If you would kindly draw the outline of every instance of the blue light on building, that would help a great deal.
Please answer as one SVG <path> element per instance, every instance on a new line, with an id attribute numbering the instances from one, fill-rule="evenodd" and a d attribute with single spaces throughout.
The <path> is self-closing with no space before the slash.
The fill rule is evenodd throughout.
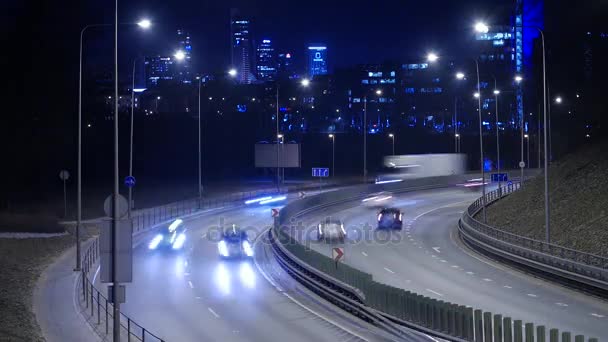
<path id="1" fill-rule="evenodd" d="M 313 77 L 319 75 L 324 75 L 328 74 L 327 57 L 327 47 L 320 45 L 313 46 L 308 46 L 308 73 L 309 77 Z"/>
<path id="2" fill-rule="evenodd" d="M 274 52 L 274 48 L 272 47 L 271 40 L 265 39 L 258 45 L 256 55 L 257 60 L 256 67 L 256 71 L 258 80 L 264 81 L 268 81 L 273 80 L 276 76 L 277 70 L 275 60 Z"/>

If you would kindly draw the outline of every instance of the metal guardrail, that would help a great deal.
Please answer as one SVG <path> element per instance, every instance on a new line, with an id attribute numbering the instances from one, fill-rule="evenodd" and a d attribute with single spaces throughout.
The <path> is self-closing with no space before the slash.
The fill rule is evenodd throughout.
<path id="1" fill-rule="evenodd" d="M 371 275 L 342 264 L 336 268 L 333 259 L 307 248 L 298 242 L 286 232 L 286 225 L 294 223 L 293 217 L 327 207 L 328 203 L 335 204 L 351 201 L 357 193 L 361 196 L 371 192 L 385 190 L 383 186 L 367 186 L 357 190 L 347 189 L 319 195 L 293 202 L 284 207 L 270 234 L 275 256 L 284 269 L 297 280 L 348 312 L 377 324 L 380 328 L 392 327 L 384 321 L 376 320 L 378 314 L 391 322 L 441 338 L 452 341 L 464 341 L 487 342 L 499 341 L 510 342 L 533 341 L 566 342 L 572 341 L 572 334 L 566 331 L 561 332 L 557 329 L 546 329 L 543 325 L 536 326 L 532 323 L 525 323 L 519 320 L 466 306 L 446 302 L 374 281 Z M 401 192 L 428 184 L 403 183 L 400 188 L 394 185 L 389 190 Z M 585 342 L 584 335 L 575 335 L 574 342 Z M 489 194 L 488 199 L 495 199 L 499 194 Z M 588 338 L 588 342 L 597 342 L 597 338 Z"/>
<path id="2" fill-rule="evenodd" d="M 500 256 L 532 268 L 573 281 L 604 290 L 608 290 L 608 258 L 580 251 L 511 233 L 488 225 L 475 219 L 475 215 L 479 213 L 482 208 L 482 197 L 469 206 L 468 210 L 464 213 L 459 225 L 459 230 L 463 239 L 474 247 L 481 248 L 487 252 Z M 516 183 L 488 193 L 486 199 L 488 205 L 507 196 L 520 189 L 520 184 Z"/>

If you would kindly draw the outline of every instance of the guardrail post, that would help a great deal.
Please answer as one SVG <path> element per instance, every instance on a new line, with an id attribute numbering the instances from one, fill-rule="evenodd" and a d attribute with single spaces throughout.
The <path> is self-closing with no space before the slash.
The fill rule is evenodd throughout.
<path id="1" fill-rule="evenodd" d="M 438 301 L 434 299 L 430 299 L 431 319 L 431 325 L 432 329 L 437 330 L 441 329 L 440 328 L 440 320 L 439 303 Z"/>
<path id="2" fill-rule="evenodd" d="M 440 325 L 439 327 L 440 331 L 444 332 L 444 333 L 448 331 L 449 327 L 448 316 L 448 303 L 441 301 L 440 302 L 439 312 L 440 316 Z"/>
<path id="3" fill-rule="evenodd" d="M 542 326 L 537 326 L 536 341 L 539 342 L 545 342 L 546 338 L 545 336 L 546 332 L 545 331 L 545 327 L 541 325 Z M 582 342 L 584 342 L 583 340 Z"/>
<path id="4" fill-rule="evenodd" d="M 105 303 L 105 328 L 106 336 L 108 333 L 108 301 L 106 298 Z"/>
<path id="5" fill-rule="evenodd" d="M 127 319 L 127 341 L 130 342 L 131 338 L 131 321 L 128 317 Z"/>
<path id="6" fill-rule="evenodd" d="M 471 307 L 467 307 L 469 308 L 466 308 L 465 317 L 465 338 L 470 341 L 474 341 L 474 315 L 473 310 Z"/>
<path id="7" fill-rule="evenodd" d="M 448 329 L 448 333 L 452 336 L 457 336 L 457 327 L 456 318 L 457 306 L 452 304 L 448 304 L 447 310 Z"/>
<path id="8" fill-rule="evenodd" d="M 484 341 L 488 342 L 492 342 L 492 337 L 493 333 L 492 328 L 492 313 L 490 312 L 484 312 L 483 316 L 484 330 Z"/>
<path id="9" fill-rule="evenodd" d="M 590 338 L 589 337 L 588 342 L 598 342 L 598 339 L 596 338 Z"/>
<path id="10" fill-rule="evenodd" d="M 97 323 L 99 326 L 100 322 L 100 293 L 101 292 L 97 291 L 97 318 L 98 318 Z"/>
<path id="11" fill-rule="evenodd" d="M 497 314 L 493 316 L 494 323 L 493 327 L 494 333 L 494 342 L 502 342 L 503 335 L 502 316 L 503 315 Z"/>
<path id="12" fill-rule="evenodd" d="M 91 316 L 94 317 L 93 305 L 94 299 L 94 290 L 93 285 L 94 284 L 90 283 L 90 299 L 91 303 L 90 307 L 91 311 Z"/>
<path id="13" fill-rule="evenodd" d="M 526 323 L 525 326 L 525 341 L 528 342 L 534 342 L 534 324 L 532 323 Z"/>
<path id="14" fill-rule="evenodd" d="M 561 341 L 564 342 L 571 342 L 571 333 L 569 332 L 564 332 L 562 333 L 562 337 Z"/>
<path id="15" fill-rule="evenodd" d="M 584 335 L 576 335 L 575 338 L 575 342 L 584 342 Z"/>
<path id="16" fill-rule="evenodd" d="M 503 332 L 504 342 L 513 342 L 513 333 L 512 335 L 513 328 L 512 321 L 511 317 L 504 317 L 503 320 Z"/>
<path id="17" fill-rule="evenodd" d="M 82 282 L 82 288 L 83 298 L 86 302 L 86 274 L 84 270 L 84 268 L 83 267 L 81 272 Z"/>
<path id="18" fill-rule="evenodd" d="M 142 340 L 140 341 L 145 342 L 145 335 L 146 331 L 142 326 Z"/>
<path id="19" fill-rule="evenodd" d="M 475 342 L 483 342 L 483 325 L 482 312 L 479 308 L 474 311 L 475 331 Z"/>
<path id="20" fill-rule="evenodd" d="M 515 320 L 514 323 L 514 342 L 522 342 L 523 338 L 522 329 L 522 321 L 520 320 Z"/>
<path id="21" fill-rule="evenodd" d="M 559 330 L 557 329 L 550 329 L 549 334 L 549 338 L 550 342 L 559 342 Z"/>
<path id="22" fill-rule="evenodd" d="M 466 308 L 463 306 L 457 306 L 455 307 L 456 315 L 456 334 L 457 336 L 462 338 L 466 338 L 465 333 L 465 324 L 464 326 L 465 310 Z"/>

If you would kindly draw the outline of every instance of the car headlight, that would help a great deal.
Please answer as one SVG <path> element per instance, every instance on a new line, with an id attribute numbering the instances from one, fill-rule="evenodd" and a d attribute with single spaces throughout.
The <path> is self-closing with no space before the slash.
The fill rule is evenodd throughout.
<path id="1" fill-rule="evenodd" d="M 246 256 L 250 257 L 253 256 L 253 250 L 249 241 L 245 240 L 242 244 L 243 250 L 245 252 Z"/>
<path id="2" fill-rule="evenodd" d="M 149 249 L 153 250 L 157 248 L 160 243 L 163 239 L 163 235 L 162 234 L 158 234 L 151 240 L 148 246 Z"/>
<path id="3" fill-rule="evenodd" d="M 177 249 L 181 249 L 183 246 L 185 242 L 186 238 L 185 234 L 181 233 L 183 234 L 178 235 L 172 245 L 172 249 L 176 250 Z"/>
<path id="4" fill-rule="evenodd" d="M 377 217 L 378 222 L 380 222 L 382 218 L 383 214 L 381 213 L 379 213 Z"/>
<path id="5" fill-rule="evenodd" d="M 346 232 L 343 224 L 341 224 L 340 227 L 342 232 L 344 236 L 346 236 Z"/>
<path id="6" fill-rule="evenodd" d="M 223 240 L 218 243 L 218 250 L 220 255 L 225 257 L 229 256 L 228 249 L 224 240 Z"/>
<path id="7" fill-rule="evenodd" d="M 318 235 L 323 235 L 322 229 L 322 225 L 320 223 L 318 226 Z"/>
<path id="8" fill-rule="evenodd" d="M 399 221 L 402 221 L 403 214 L 401 212 L 399 215 Z"/>

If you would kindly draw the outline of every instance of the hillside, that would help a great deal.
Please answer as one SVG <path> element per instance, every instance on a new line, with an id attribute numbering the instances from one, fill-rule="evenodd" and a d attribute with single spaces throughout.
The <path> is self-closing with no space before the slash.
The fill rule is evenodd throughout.
<path id="1" fill-rule="evenodd" d="M 551 222 L 551 239 L 553 243 L 575 249 L 608 257 L 608 141 L 595 145 L 586 147 L 553 163 L 549 169 Z M 496 203 L 488 208 L 488 224 L 518 234 L 541 240 L 545 240 L 544 215 L 544 176 L 542 175 L 525 183 L 525 188 Z"/>

